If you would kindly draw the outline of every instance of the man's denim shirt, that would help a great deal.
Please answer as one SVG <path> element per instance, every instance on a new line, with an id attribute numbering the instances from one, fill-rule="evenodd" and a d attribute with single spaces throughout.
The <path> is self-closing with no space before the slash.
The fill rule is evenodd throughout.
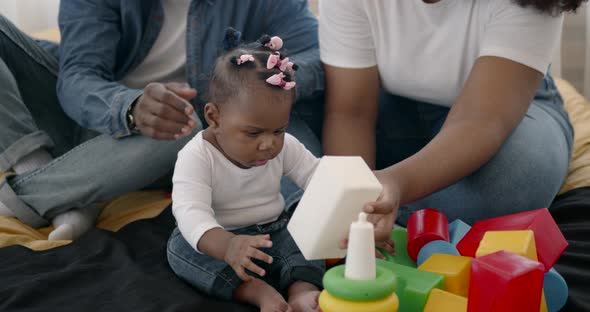
<path id="1" fill-rule="evenodd" d="M 62 38 L 59 48 L 60 69 L 57 86 L 57 93 L 64 111 L 81 126 L 119 138 L 130 134 L 126 121 L 126 112 L 133 101 L 142 94 L 142 90 L 130 89 L 119 83 L 122 78 L 144 60 L 157 38 L 162 26 L 164 16 L 161 0 L 61 0 L 59 15 L 59 24 Z M 225 29 L 231 26 L 243 32 L 242 39 L 247 42 L 256 41 L 262 34 L 279 35 L 284 41 L 284 49 L 289 53 L 289 57 L 299 66 L 296 76 L 298 91 L 298 99 L 307 97 L 317 91 L 323 90 L 324 78 L 319 57 L 317 21 L 305 0 L 192 0 L 187 15 L 187 54 L 186 75 L 188 83 L 197 90 L 198 96 L 193 102 L 201 119 L 203 106 L 208 86 L 209 75 L 216 58 L 222 51 Z"/>

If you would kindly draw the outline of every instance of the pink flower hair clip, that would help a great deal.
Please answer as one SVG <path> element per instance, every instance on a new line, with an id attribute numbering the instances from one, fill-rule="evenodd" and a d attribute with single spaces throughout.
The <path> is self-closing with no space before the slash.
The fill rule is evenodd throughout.
<path id="1" fill-rule="evenodd" d="M 253 56 L 250 54 L 246 54 L 242 55 L 236 59 L 236 64 L 239 65 L 243 64 L 244 63 L 252 61 L 253 62 L 255 60 Z"/>
<path id="2" fill-rule="evenodd" d="M 282 72 L 277 74 L 273 75 L 267 79 L 266 78 L 266 82 L 272 85 L 278 86 L 285 90 L 289 90 L 295 87 L 296 83 L 291 81 L 292 82 L 288 82 L 283 79 L 287 76 Z"/>
<path id="3" fill-rule="evenodd" d="M 267 69 L 270 69 L 274 67 L 278 67 L 281 71 L 288 71 L 291 75 L 295 74 L 293 69 L 294 65 L 291 61 L 290 63 L 288 57 L 282 60 L 280 59 L 280 55 L 278 54 L 271 54 L 268 59 L 267 62 Z"/>
<path id="4" fill-rule="evenodd" d="M 272 36 L 274 37 L 271 37 L 269 42 L 265 44 L 265 46 L 275 51 L 281 49 L 283 45 L 283 41 L 280 37 L 276 36 Z"/>

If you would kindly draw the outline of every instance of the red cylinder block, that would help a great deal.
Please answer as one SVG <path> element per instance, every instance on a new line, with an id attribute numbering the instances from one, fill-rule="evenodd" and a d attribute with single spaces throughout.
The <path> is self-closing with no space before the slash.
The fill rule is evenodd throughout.
<path id="1" fill-rule="evenodd" d="M 408 240 L 407 247 L 408 255 L 416 262 L 418 253 L 423 246 L 428 243 L 435 240 L 440 240 L 449 241 L 448 219 L 444 214 L 434 209 L 427 208 L 417 211 L 410 216 L 407 225 Z"/>

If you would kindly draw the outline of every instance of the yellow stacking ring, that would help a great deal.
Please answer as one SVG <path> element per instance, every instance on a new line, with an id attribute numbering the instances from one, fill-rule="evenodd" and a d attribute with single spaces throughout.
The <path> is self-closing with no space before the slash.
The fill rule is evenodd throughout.
<path id="1" fill-rule="evenodd" d="M 387 297 L 378 300 L 366 301 L 363 302 L 359 301 L 351 301 L 340 299 L 332 295 L 325 290 L 320 294 L 319 301 L 319 305 L 322 312 L 397 312 L 399 307 L 399 301 L 396 294 L 392 293 Z"/>

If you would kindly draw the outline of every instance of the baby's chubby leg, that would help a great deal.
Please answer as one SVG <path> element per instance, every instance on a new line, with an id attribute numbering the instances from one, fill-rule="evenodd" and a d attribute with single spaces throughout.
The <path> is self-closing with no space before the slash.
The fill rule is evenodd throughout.
<path id="1" fill-rule="evenodd" d="M 288 302 L 294 312 L 319 311 L 318 300 L 322 283 L 322 278 L 325 271 L 325 264 L 323 260 L 306 260 L 290 235 L 286 228 L 274 234 L 277 244 L 277 251 L 279 255 L 275 258 L 283 260 L 278 263 L 281 267 L 280 289 L 287 289 Z"/>
<path id="2" fill-rule="evenodd" d="M 170 267 L 177 275 L 204 293 L 227 300 L 232 300 L 257 306 L 263 311 L 293 311 L 281 294 L 270 285 L 254 275 L 256 274 L 266 275 L 262 268 L 249 267 L 257 273 L 248 274 L 242 267 L 239 274 L 227 263 L 206 255 L 196 252 L 183 237 L 177 227 L 169 239 L 167 251 Z M 241 274 L 246 274 L 246 282 L 241 278 Z M 240 238 L 247 239 L 242 234 Z M 264 236 L 264 241 L 269 239 Z M 272 262 L 269 258 L 267 263 Z"/>

